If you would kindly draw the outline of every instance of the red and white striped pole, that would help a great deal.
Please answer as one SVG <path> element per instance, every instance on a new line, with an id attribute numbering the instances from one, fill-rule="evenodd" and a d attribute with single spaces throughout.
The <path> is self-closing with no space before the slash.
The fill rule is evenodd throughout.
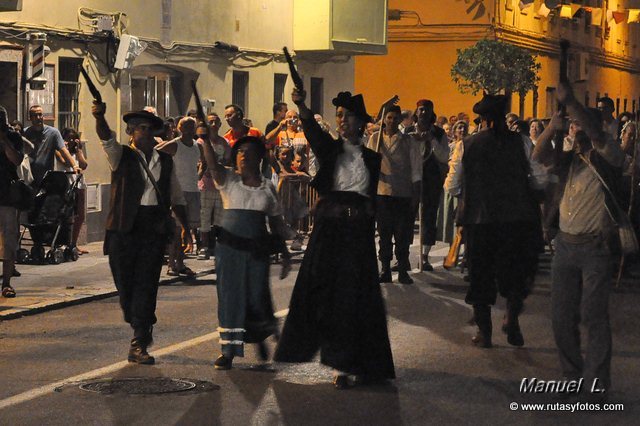
<path id="1" fill-rule="evenodd" d="M 50 49 L 45 44 L 47 37 L 46 33 L 31 33 L 29 37 L 31 56 L 29 63 L 30 72 L 28 81 L 29 81 L 31 90 L 43 90 L 47 81 L 44 75 L 45 59 Z"/>

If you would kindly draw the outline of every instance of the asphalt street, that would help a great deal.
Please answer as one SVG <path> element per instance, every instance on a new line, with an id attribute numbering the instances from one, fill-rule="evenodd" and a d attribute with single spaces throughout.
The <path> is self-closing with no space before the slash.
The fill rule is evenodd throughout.
<path id="1" fill-rule="evenodd" d="M 248 344 L 245 358 L 237 358 L 231 371 L 214 371 L 213 362 L 218 355 L 215 275 L 204 274 L 194 281 L 165 283 L 160 289 L 152 352 L 157 358 L 156 366 L 139 366 L 125 363 L 131 330 L 123 323 L 117 298 L 111 297 L 0 322 L 0 425 L 67 425 L 72 424 L 127 425 L 149 424 L 158 425 L 289 425 L 508 424 L 604 424 L 637 424 L 640 404 L 640 336 L 637 325 L 638 287 L 628 283 L 613 291 L 611 302 L 611 317 L 614 339 L 612 371 L 613 387 L 607 402 L 624 405 L 624 411 L 523 411 L 528 403 L 556 404 L 569 402 L 548 394 L 531 395 L 519 393 L 522 378 L 561 379 L 549 317 L 549 258 L 544 257 L 533 295 L 528 300 L 521 321 L 526 343 L 523 348 L 510 347 L 499 330 L 505 303 L 501 300 L 494 310 L 494 349 L 474 348 L 470 340 L 475 330 L 468 323 L 472 310 L 463 302 L 467 284 L 459 272 L 449 272 L 437 267 L 435 272 L 413 273 L 415 285 L 383 284 L 397 379 L 385 385 L 365 386 L 339 392 L 331 386 L 331 371 L 316 362 L 296 365 L 258 362 L 255 349 Z M 187 380 L 195 384 L 195 388 L 175 393 L 130 395 L 117 391 L 107 395 L 82 389 L 78 386 L 134 378 Z M 277 280 L 278 265 L 272 266 L 272 292 L 278 316 L 285 317 L 298 266 L 286 280 Z M 84 268 L 75 286 L 109 278 L 104 262 Z M 416 247 L 412 247 L 413 261 L 417 260 Z M 440 260 L 447 248 L 437 250 Z M 84 259 L 69 267 L 80 268 Z M 271 351 L 276 343 L 269 341 Z"/>

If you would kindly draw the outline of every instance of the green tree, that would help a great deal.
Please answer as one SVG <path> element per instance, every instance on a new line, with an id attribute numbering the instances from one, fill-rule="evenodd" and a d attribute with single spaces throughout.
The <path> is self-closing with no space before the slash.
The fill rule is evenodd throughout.
<path id="1" fill-rule="evenodd" d="M 480 41 L 472 47 L 457 50 L 457 60 L 451 68 L 451 75 L 461 93 L 470 93 L 474 95 L 482 90 L 495 95 L 502 91 L 509 93 L 516 92 L 523 96 L 529 91 L 534 89 L 540 79 L 537 73 L 541 67 L 536 61 L 534 56 L 528 50 L 496 40 L 486 39 Z"/>

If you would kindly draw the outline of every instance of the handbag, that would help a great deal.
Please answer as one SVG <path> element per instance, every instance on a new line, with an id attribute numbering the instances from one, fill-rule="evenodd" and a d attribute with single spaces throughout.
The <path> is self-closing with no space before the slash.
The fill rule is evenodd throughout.
<path id="1" fill-rule="evenodd" d="M 170 204 L 165 202 L 156 180 L 150 170 L 146 162 L 142 158 L 139 152 L 134 149 L 134 151 L 138 160 L 141 164 L 154 188 L 157 196 L 158 204 L 166 208 L 166 214 L 162 223 L 158 224 L 158 233 L 166 236 L 168 243 L 174 240 L 177 224 L 175 219 L 172 215 L 170 209 Z"/>
<path id="2" fill-rule="evenodd" d="M 607 212 L 617 227 L 618 235 L 622 254 L 626 256 L 638 253 L 639 249 L 639 245 L 632 224 L 628 215 L 620 206 L 616 200 L 612 192 L 601 176 L 594 167 L 583 155 L 579 155 L 580 159 L 588 166 L 598 179 L 609 195 L 615 210 L 613 213 L 605 203 L 605 205 Z"/>
<path id="3" fill-rule="evenodd" d="M 19 179 L 15 179 L 10 182 L 9 193 L 9 201 L 10 205 L 20 211 L 29 210 L 33 206 L 34 200 L 34 192 L 32 188 L 23 181 Z"/>

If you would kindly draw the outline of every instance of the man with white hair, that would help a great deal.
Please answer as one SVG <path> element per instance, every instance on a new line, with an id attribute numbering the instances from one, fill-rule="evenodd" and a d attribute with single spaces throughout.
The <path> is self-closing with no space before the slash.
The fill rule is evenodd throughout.
<path id="1" fill-rule="evenodd" d="M 179 137 L 159 145 L 156 149 L 172 156 L 177 177 L 187 204 L 186 209 L 190 232 L 198 229 L 200 222 L 200 192 L 198 188 L 198 164 L 203 155 L 201 146 L 195 142 L 196 130 L 196 120 L 188 115 L 180 120 L 177 127 L 181 134 Z M 170 248 L 167 274 L 171 276 L 181 276 L 194 277 L 195 273 L 184 264 L 184 253 L 182 249 L 182 237 L 177 233 Z M 192 241 L 190 234 L 187 241 Z"/>

